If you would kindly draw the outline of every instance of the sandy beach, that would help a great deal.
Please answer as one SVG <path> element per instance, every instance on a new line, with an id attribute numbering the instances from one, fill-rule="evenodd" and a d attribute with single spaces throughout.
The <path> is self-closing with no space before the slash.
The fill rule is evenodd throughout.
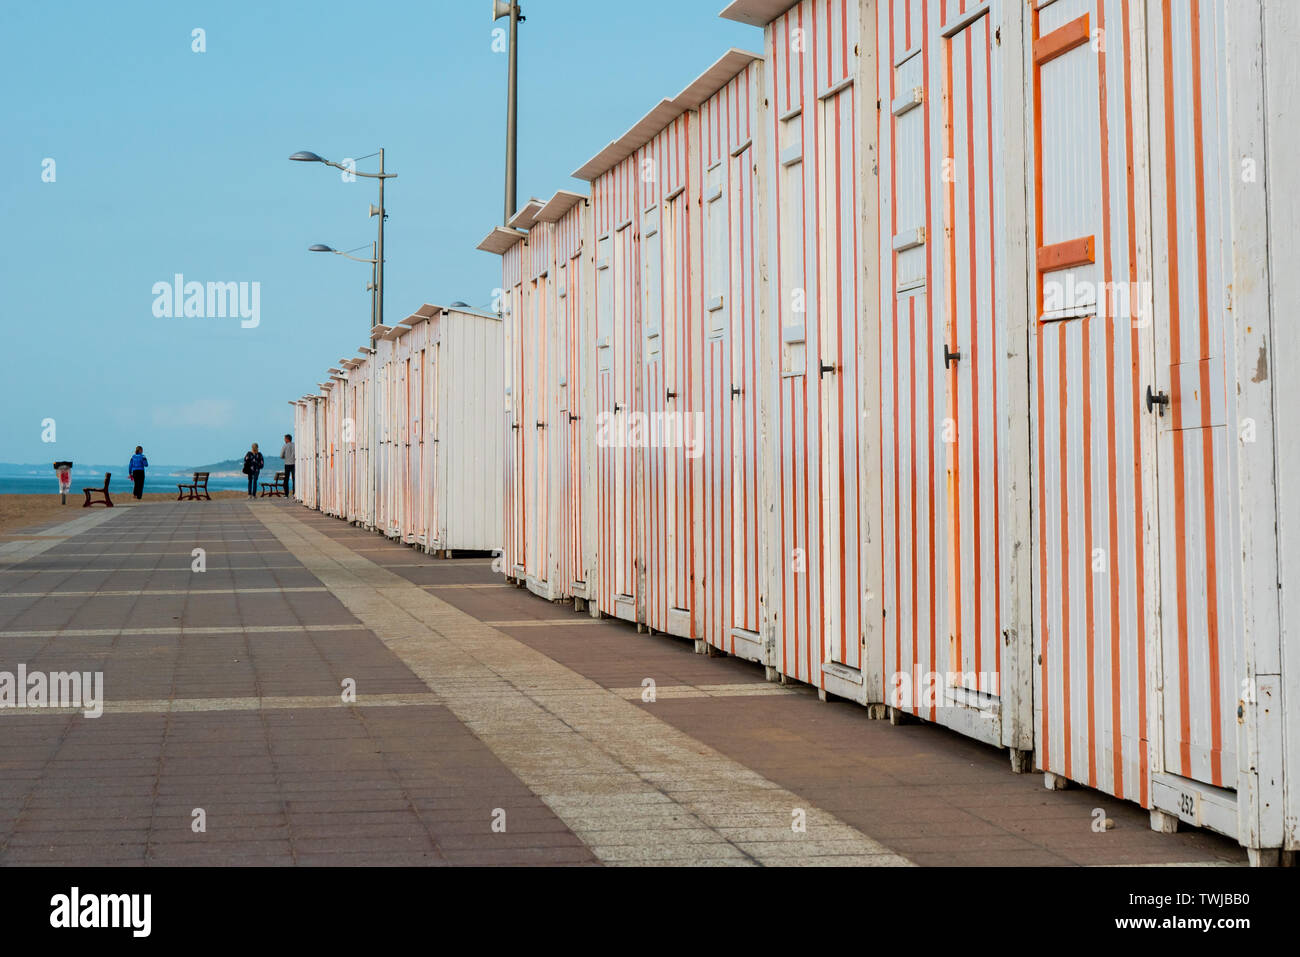
<path id="1" fill-rule="evenodd" d="M 84 496 L 78 487 L 75 494 L 69 494 L 67 505 L 61 505 L 58 495 L 0 494 L 0 541 L 11 540 L 22 536 L 22 532 L 33 532 L 51 524 L 72 520 L 89 512 L 83 506 Z M 141 502 L 176 501 L 175 493 L 146 493 Z M 212 500 L 246 498 L 246 493 L 241 491 L 213 491 Z M 114 507 L 130 507 L 137 504 L 128 491 L 125 495 L 113 494 Z M 199 508 L 208 503 L 200 501 L 191 504 Z M 102 510 L 105 506 L 97 505 L 93 509 Z"/>

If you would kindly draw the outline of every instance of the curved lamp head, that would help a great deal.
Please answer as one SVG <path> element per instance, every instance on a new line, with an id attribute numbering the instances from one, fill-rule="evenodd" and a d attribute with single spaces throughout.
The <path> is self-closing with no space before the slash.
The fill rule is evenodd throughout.
<path id="1" fill-rule="evenodd" d="M 318 252 L 334 252 L 333 248 L 324 244 L 314 244 L 309 247 L 309 251 Z"/>
<path id="2" fill-rule="evenodd" d="M 315 162 L 326 162 L 321 156 L 310 151 L 297 151 L 288 158 L 292 161 Z"/>

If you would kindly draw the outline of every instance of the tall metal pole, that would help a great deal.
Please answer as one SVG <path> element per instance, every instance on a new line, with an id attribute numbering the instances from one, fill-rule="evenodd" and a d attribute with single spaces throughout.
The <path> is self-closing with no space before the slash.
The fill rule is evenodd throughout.
<path id="1" fill-rule="evenodd" d="M 371 424 L 369 441 L 369 468 L 371 491 L 370 524 L 372 528 L 378 527 L 377 518 L 378 486 L 377 482 L 378 400 L 377 392 L 378 378 L 377 362 L 378 354 L 376 350 L 370 360 L 371 376 L 369 403 Z M 378 241 L 374 257 L 375 281 L 375 325 L 383 325 L 384 318 L 383 305 L 384 273 L 384 227 L 386 216 L 384 196 L 385 177 L 384 148 L 379 149 L 379 208 Z M 377 350 L 377 343 L 372 337 L 371 348 Z"/>
<path id="2" fill-rule="evenodd" d="M 517 143 L 518 46 L 518 27 L 521 10 L 518 4 L 511 0 L 509 42 L 509 62 L 505 194 L 505 211 L 503 224 L 508 223 L 516 211 Z"/>
<path id="3" fill-rule="evenodd" d="M 377 323 L 378 260 L 377 256 L 376 243 L 372 242 L 372 279 L 370 285 L 371 297 L 372 301 L 371 308 L 370 325 L 372 329 Z"/>
<path id="4" fill-rule="evenodd" d="M 376 274 L 376 312 L 377 324 L 382 325 L 384 316 L 383 307 L 384 267 L 384 223 L 386 216 L 384 201 L 385 169 L 384 164 L 384 151 L 382 147 L 379 151 L 379 216 Z"/>

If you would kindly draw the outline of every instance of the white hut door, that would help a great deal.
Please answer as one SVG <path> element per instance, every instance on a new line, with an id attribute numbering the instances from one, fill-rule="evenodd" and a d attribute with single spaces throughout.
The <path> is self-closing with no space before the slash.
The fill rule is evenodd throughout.
<path id="1" fill-rule="evenodd" d="M 995 291 L 991 68 L 994 55 L 989 14 L 985 11 L 944 39 L 945 128 L 943 194 L 946 228 L 944 293 L 947 297 L 942 349 L 931 359 L 944 383 L 945 407 L 940 425 L 945 457 L 948 639 L 946 684 L 957 703 L 990 709 L 999 692 L 997 595 L 999 562 L 997 516 L 997 416 L 995 368 Z"/>
<path id="2" fill-rule="evenodd" d="M 427 469 L 429 513 L 426 526 L 428 530 L 428 544 L 440 540 L 439 517 L 440 512 L 439 455 L 438 405 L 440 342 L 435 342 L 430 352 L 430 363 L 426 386 L 427 399 L 427 415 L 425 424 L 428 452 L 425 460 Z"/>
<path id="3" fill-rule="evenodd" d="M 712 224 L 708 230 L 709 256 L 730 257 L 718 263 L 716 284 L 706 291 L 709 335 L 727 336 L 727 357 L 722 368 L 729 383 L 730 421 L 726 464 L 729 484 L 728 510 L 730 563 L 730 628 L 745 633 L 752 641 L 758 641 L 758 486 L 756 444 L 758 439 L 757 330 L 754 268 L 756 264 L 754 210 L 753 149 L 747 146 L 731 158 L 725 182 L 721 165 L 713 173 L 716 179 L 706 179 L 706 192 Z M 696 441 L 702 440 L 702 429 L 692 433 Z M 728 223 L 730 248 L 726 247 Z"/>
<path id="4" fill-rule="evenodd" d="M 609 573 L 612 555 L 606 543 L 611 540 L 609 514 L 618 507 L 610 508 L 609 497 L 617 495 L 618 479 L 610 473 L 617 470 L 616 460 L 619 453 L 612 440 L 613 423 L 617 422 L 614 406 L 617 401 L 615 386 L 613 237 L 607 234 L 597 241 L 595 268 L 596 274 L 597 342 L 597 363 L 596 380 L 598 419 L 596 431 L 597 479 L 598 484 L 596 501 L 601 525 L 597 535 L 601 546 L 600 570 Z M 617 582 L 615 573 L 598 579 L 602 590 Z"/>
<path id="5" fill-rule="evenodd" d="M 861 637 L 850 623 L 856 621 L 856 587 L 850 578 L 851 552 L 857 553 L 858 537 L 849 495 L 857 480 L 851 442 L 856 423 L 845 423 L 855 415 L 853 396 L 856 365 L 852 344 L 857 315 L 854 306 L 858 279 L 854 268 L 857 230 L 853 90 L 851 85 L 819 101 L 821 228 L 819 312 L 820 480 L 822 542 L 822 638 L 825 661 L 861 668 Z"/>
<path id="6" fill-rule="evenodd" d="M 670 609 L 687 610 L 691 605 L 691 583 L 690 540 L 685 503 L 689 471 L 685 456 L 689 414 L 687 370 L 684 353 L 686 339 L 681 318 L 681 305 L 686 296 L 685 255 L 689 248 L 684 235 L 686 220 L 680 213 L 682 193 L 665 203 L 661 225 L 663 266 L 661 283 L 663 335 L 664 415 L 659 436 L 665 468 L 665 504 L 667 604 Z"/>
<path id="7" fill-rule="evenodd" d="M 1150 99 L 1160 114 L 1152 119 L 1152 167 L 1165 171 L 1152 182 L 1155 373 L 1142 383 L 1139 400 L 1145 417 L 1157 428 L 1157 489 L 1160 553 L 1160 688 L 1163 771 L 1230 790 L 1238 786 L 1239 699 L 1252 691 L 1240 678 L 1233 565 L 1240 562 L 1232 467 L 1237 435 L 1229 385 L 1236 362 L 1231 350 L 1231 233 L 1221 186 L 1234 172 L 1223 129 L 1230 106 L 1220 78 L 1225 74 L 1222 13 L 1211 5 L 1166 4 L 1149 12 L 1147 35 L 1152 77 Z M 1200 814 L 1194 793 L 1180 790 L 1175 811 L 1187 821 Z"/>
<path id="8" fill-rule="evenodd" d="M 549 579 L 549 548 L 548 533 L 550 525 L 549 504 L 549 463 L 547 438 L 550 382 L 547 324 L 548 278 L 542 275 L 534 283 L 532 301 L 532 315 L 531 370 L 534 377 L 530 394 L 532 401 L 529 424 L 534 438 L 534 454 L 531 469 L 532 507 L 532 523 L 535 544 L 529 571 L 542 583 Z"/>
<path id="9" fill-rule="evenodd" d="M 611 276 L 613 313 L 612 332 L 614 360 L 612 386 L 615 432 L 626 429 L 628 418 L 633 411 L 632 400 L 634 374 L 632 342 L 631 289 L 633 285 L 629 280 L 631 231 L 629 223 L 615 233 L 612 248 Z M 632 599 L 635 593 L 634 550 L 634 531 L 631 519 L 635 470 L 631 458 L 638 451 L 616 441 L 613 448 L 614 468 L 614 582 L 616 596 Z"/>
<path id="10" fill-rule="evenodd" d="M 526 341 L 524 335 L 525 320 L 522 302 L 522 286 L 517 286 L 510 292 L 508 320 L 512 343 L 510 384 L 512 413 L 510 425 L 511 489 L 510 503 L 514 540 L 513 560 L 516 568 L 511 570 L 512 576 L 525 567 L 527 547 L 524 456 L 526 436 L 526 392 L 523 373 L 526 353 Z"/>
<path id="11" fill-rule="evenodd" d="M 409 400 L 410 358 L 406 357 L 399 362 L 399 381 L 397 385 L 397 399 L 396 404 L 398 427 L 394 445 L 395 486 L 398 494 L 395 512 L 392 517 L 392 528 L 404 536 L 409 518 L 408 514 L 409 472 L 407 466 L 407 456 L 409 445 Z"/>
<path id="12" fill-rule="evenodd" d="M 425 350 L 420 348 L 412 368 L 411 395 L 411 422 L 409 436 L 408 454 L 411 476 L 411 523 L 408 538 L 422 542 L 425 538 L 425 485 L 423 480 L 424 446 L 424 437 L 421 418 L 424 405 L 424 384 Z"/>
<path id="13" fill-rule="evenodd" d="M 567 436 L 567 448 L 569 489 L 568 516 L 570 524 L 569 537 L 571 553 L 569 565 L 575 582 L 586 583 L 587 574 L 584 563 L 582 506 L 584 473 L 583 469 L 581 419 L 585 381 L 580 366 L 589 344 L 582 334 L 582 318 L 581 259 L 575 256 L 565 270 L 564 319 L 568 336 L 564 353 L 566 387 L 564 391 L 564 426 Z"/>

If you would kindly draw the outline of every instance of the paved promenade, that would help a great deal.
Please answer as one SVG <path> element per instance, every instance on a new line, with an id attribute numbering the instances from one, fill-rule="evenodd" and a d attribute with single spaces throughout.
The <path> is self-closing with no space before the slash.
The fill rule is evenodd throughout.
<path id="1" fill-rule="evenodd" d="M 694 654 L 689 643 L 590 618 L 506 585 L 484 559 L 441 561 L 288 502 L 152 503 L 92 512 L 69 508 L 73 521 L 0 537 L 0 673 L 103 672 L 103 714 L 46 707 L 0 708 L 0 864 L 478 864 L 975 865 L 1242 864 L 1246 855 L 1235 844 L 1205 833 L 1154 834 L 1140 808 L 1084 789 L 1047 793 L 1040 774 L 1013 775 L 1005 754 L 930 725 L 892 726 L 847 703 L 820 703 L 813 690 L 767 683 L 757 665 Z M 1114 824 L 1099 834 L 1092 825 L 1098 807 Z M 655 683 L 656 701 L 641 700 L 646 678 Z"/>

